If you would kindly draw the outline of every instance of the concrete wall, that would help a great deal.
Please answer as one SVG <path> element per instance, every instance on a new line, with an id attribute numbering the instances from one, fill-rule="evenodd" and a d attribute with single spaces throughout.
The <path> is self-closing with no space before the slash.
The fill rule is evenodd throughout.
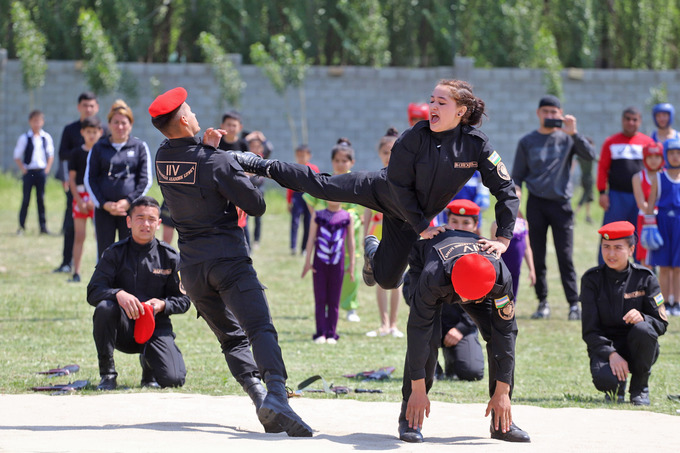
<path id="1" fill-rule="evenodd" d="M 488 117 L 481 126 L 510 168 L 517 141 L 522 135 L 537 127 L 535 112 L 538 100 L 544 93 L 541 71 L 528 69 L 479 69 L 459 60 L 459 66 L 421 69 L 348 67 L 339 68 L 311 67 L 304 86 L 310 146 L 314 154 L 313 161 L 323 170 L 330 171 L 330 150 L 340 135 L 350 138 L 356 150 L 356 170 L 380 168 L 376 150 L 378 141 L 390 125 L 401 131 L 407 127 L 406 107 L 409 102 L 426 102 L 436 81 L 441 78 L 462 78 L 474 84 L 476 94 L 486 101 Z M 598 148 L 606 137 L 620 130 L 621 111 L 631 104 L 643 110 L 643 132 L 650 132 L 653 126 L 649 109 L 650 89 L 666 82 L 670 102 L 678 103 L 680 95 L 678 71 L 587 70 L 570 71 L 563 72 L 565 94 L 563 104 L 565 112 L 577 116 L 579 131 L 593 138 Z M 103 121 L 113 100 L 123 96 L 136 114 L 133 134 L 146 141 L 153 151 L 163 138 L 151 125 L 146 109 L 156 94 L 180 84 L 189 90 L 189 101 L 203 128 L 220 125 L 221 113 L 230 107 L 220 103 L 218 87 L 209 66 L 201 64 L 152 64 L 122 63 L 121 67 L 127 77 L 134 80 L 135 96 L 111 95 L 100 98 L 100 116 Z M 238 68 L 247 85 L 240 108 L 246 129 L 261 129 L 275 145 L 274 158 L 293 161 L 291 134 L 286 117 L 286 103 L 273 89 L 257 67 L 243 65 Z M 46 117 L 46 128 L 58 144 L 63 126 L 77 118 L 76 103 L 78 94 L 87 89 L 79 63 L 72 61 L 49 61 L 46 85 L 34 93 L 32 107 L 44 110 Z M 31 107 L 29 94 L 22 89 L 20 61 L 10 60 L 0 66 L 0 167 L 13 168 L 12 153 L 17 137 L 28 128 L 27 115 Z M 297 92 L 291 91 L 288 95 L 294 119 L 299 123 L 300 99 Z"/>

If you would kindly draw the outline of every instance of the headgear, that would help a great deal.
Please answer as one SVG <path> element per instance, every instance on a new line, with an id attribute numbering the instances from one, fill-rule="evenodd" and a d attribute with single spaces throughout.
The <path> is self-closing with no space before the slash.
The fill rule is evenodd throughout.
<path id="1" fill-rule="evenodd" d="M 478 216 L 480 212 L 480 208 L 477 204 L 470 200 L 464 199 L 457 199 L 450 202 L 447 206 L 449 213 L 453 215 L 466 216 Z"/>
<path id="2" fill-rule="evenodd" d="M 156 97 L 156 98 L 150 105 L 148 109 L 150 116 L 154 118 L 170 113 L 182 105 L 185 101 L 187 97 L 187 91 L 181 87 L 176 87 Z"/>
<path id="3" fill-rule="evenodd" d="M 546 106 L 550 106 L 554 107 L 561 108 L 561 104 L 559 99 L 556 96 L 552 95 L 546 95 L 539 100 L 539 103 L 538 108 L 540 108 Z"/>
<path id="4" fill-rule="evenodd" d="M 680 139 L 669 139 L 664 142 L 664 156 L 666 167 L 674 169 L 676 168 L 680 168 L 680 166 L 671 166 L 668 157 L 668 151 L 673 150 L 680 149 Z"/>
<path id="5" fill-rule="evenodd" d="M 420 120 L 429 120 L 429 106 L 425 103 L 410 103 L 408 106 L 408 115 L 409 123 L 413 123 L 413 120 L 419 121 Z"/>
<path id="6" fill-rule="evenodd" d="M 496 271 L 493 264 L 485 257 L 476 253 L 471 253 L 462 256 L 454 263 L 451 273 L 451 279 L 454 290 L 460 297 L 470 300 L 479 300 L 486 296 L 492 289 L 496 280 Z"/>
<path id="7" fill-rule="evenodd" d="M 643 148 L 643 163 L 647 170 L 652 171 L 656 171 L 660 170 L 663 166 L 663 161 L 658 168 L 650 168 L 650 167 L 647 161 L 647 157 L 654 155 L 658 155 L 664 158 L 664 148 L 662 144 L 657 142 L 653 142 L 655 143 L 650 143 L 646 144 Z"/>
<path id="8" fill-rule="evenodd" d="M 598 232 L 602 237 L 603 239 L 608 240 L 624 239 L 634 235 L 635 231 L 635 226 L 627 221 L 616 221 L 607 224 L 601 227 Z"/>
<path id="9" fill-rule="evenodd" d="M 673 122 L 675 110 L 673 105 L 669 103 L 658 103 L 652 108 L 653 120 L 657 127 L 659 127 L 656 118 L 656 114 L 660 112 L 664 112 L 669 114 L 669 121 L 667 126 L 671 126 Z"/>
<path id="10" fill-rule="evenodd" d="M 140 314 L 139 318 L 135 320 L 134 333 L 134 339 L 139 344 L 144 344 L 150 339 L 154 332 L 155 328 L 154 308 L 149 304 L 145 304 L 144 309 L 144 314 Z"/>

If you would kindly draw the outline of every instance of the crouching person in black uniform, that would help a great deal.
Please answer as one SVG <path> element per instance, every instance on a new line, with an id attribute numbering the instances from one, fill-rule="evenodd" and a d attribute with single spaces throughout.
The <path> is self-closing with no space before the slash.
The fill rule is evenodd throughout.
<path id="1" fill-rule="evenodd" d="M 190 308 L 190 301 L 182 289 L 178 273 L 179 255 L 171 246 L 154 238 L 160 223 L 160 205 L 152 197 L 142 196 L 133 201 L 128 211 L 127 225 L 131 230 L 131 236 L 108 247 L 104 252 L 87 287 L 87 299 L 89 304 L 95 307 L 93 318 L 93 331 L 98 357 L 101 380 L 97 390 L 114 390 L 117 385 L 117 374 L 113 360 L 114 349 L 131 354 L 140 354 L 143 387 L 179 387 L 185 383 L 186 369 L 181 352 L 176 345 L 170 315 L 184 313 Z M 143 344 L 137 343 L 134 337 L 135 321 L 147 310 L 152 310 L 155 318 L 155 329 L 150 339 Z"/>
<path id="2" fill-rule="evenodd" d="M 200 129 L 196 116 L 186 102 L 187 92 L 180 86 L 157 97 L 149 108 L 153 125 L 169 139 L 161 144 L 156 156 L 156 175 L 177 232 L 182 264 L 181 272 L 186 289 L 198 311 L 217 337 L 231 372 L 254 402 L 258 417 L 267 432 L 286 432 L 291 437 L 312 437 L 312 430 L 289 406 L 285 383 L 287 376 L 276 330 L 272 322 L 263 286 L 259 281 L 248 253 L 243 229 L 238 226 L 237 206 L 250 216 L 261 216 L 266 208 L 262 193 L 256 190 L 240 166 L 228 152 L 216 149 L 225 131 L 208 129 L 202 141 L 197 135 Z M 267 393 L 262 386 L 260 377 L 265 380 Z"/>
<path id="3" fill-rule="evenodd" d="M 664 305 L 664 299 L 657 279 L 651 270 L 629 261 L 635 250 L 635 226 L 626 221 L 608 223 L 598 230 L 602 237 L 601 249 L 605 264 L 588 270 L 582 277 L 580 300 L 582 304 L 582 337 L 587 346 L 593 383 L 598 390 L 605 392 L 605 401 L 612 401 L 614 396 L 619 403 L 624 402 L 627 377 L 631 373 L 630 388 L 630 402 L 635 405 L 650 405 L 648 383 L 652 367 L 659 355 L 658 337 L 665 333 L 668 323 Z"/>
<path id="4" fill-rule="evenodd" d="M 443 303 L 458 303 L 477 325 L 486 344 L 489 369 L 489 393 L 491 397 L 485 415 L 491 414 L 491 438 L 514 442 L 530 442 L 529 435 L 513 423 L 511 412 L 511 399 L 514 377 L 514 360 L 517 329 L 514 313 L 514 297 L 512 293 L 512 277 L 502 260 L 483 250 L 477 234 L 455 230 L 449 230 L 427 241 L 419 241 L 414 245 L 409 258 L 409 269 L 406 280 L 408 286 L 405 290 L 410 307 L 407 329 L 407 350 L 402 390 L 403 398 L 399 422 L 399 439 L 409 442 L 422 442 L 421 430 L 425 415 L 429 416 L 430 404 L 427 394 L 432 386 L 438 350 L 441 340 L 441 327 L 440 316 Z"/>

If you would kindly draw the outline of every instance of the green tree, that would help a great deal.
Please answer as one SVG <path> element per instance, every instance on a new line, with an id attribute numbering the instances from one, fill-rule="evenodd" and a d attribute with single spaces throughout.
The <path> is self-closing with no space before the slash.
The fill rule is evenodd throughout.
<path id="1" fill-rule="evenodd" d="M 95 92 L 101 94 L 106 94 L 118 88 L 121 77 L 121 73 L 117 65 L 116 57 L 112 47 L 96 15 L 92 10 L 86 9 L 81 9 L 78 19 L 78 24 L 81 31 L 83 50 L 84 55 L 87 59 L 84 70 L 89 86 Z"/>
<path id="2" fill-rule="evenodd" d="M 44 35 L 40 32 L 32 21 L 28 12 L 20 2 L 16 1 L 11 5 L 11 16 L 13 25 L 14 43 L 17 54 L 22 64 L 22 79 L 25 90 L 29 92 L 30 102 L 29 100 L 30 109 L 33 109 L 34 99 L 34 90 L 43 86 L 45 82 L 45 77 L 47 66 L 45 52 L 46 40 Z"/>
<path id="3" fill-rule="evenodd" d="M 238 108 L 240 104 L 242 93 L 247 84 L 242 80 L 238 71 L 232 62 L 229 56 L 219 44 L 216 37 L 207 32 L 201 32 L 197 42 L 202 50 L 205 60 L 212 68 L 215 76 L 220 86 L 221 98 L 226 101 L 231 105 Z"/>
<path id="4" fill-rule="evenodd" d="M 290 88 L 297 88 L 300 105 L 300 130 L 302 138 L 302 143 L 308 143 L 308 132 L 306 116 L 306 101 L 303 86 L 309 64 L 305 55 L 300 49 L 294 49 L 284 35 L 276 35 L 271 37 L 268 50 L 259 42 L 252 45 L 250 51 L 251 60 L 260 68 L 270 81 L 275 91 L 284 98 L 286 109 L 286 116 L 291 134 L 292 150 L 299 145 L 297 129 L 292 114 L 292 109 L 288 94 Z"/>

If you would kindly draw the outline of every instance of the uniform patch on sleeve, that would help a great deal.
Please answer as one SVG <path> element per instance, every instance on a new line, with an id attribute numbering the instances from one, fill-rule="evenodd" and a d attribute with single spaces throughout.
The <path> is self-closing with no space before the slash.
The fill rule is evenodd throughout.
<path id="1" fill-rule="evenodd" d="M 509 321 L 513 319 L 514 317 L 515 311 L 514 306 L 514 302 L 510 301 L 507 302 L 502 308 L 498 308 L 498 313 L 500 317 L 504 320 Z"/>
<path id="2" fill-rule="evenodd" d="M 499 164 L 501 162 L 501 158 L 499 154 L 494 150 L 492 154 L 488 157 L 488 160 L 495 166 Z"/>
<path id="3" fill-rule="evenodd" d="M 506 167 L 503 162 L 500 162 L 497 166 L 496 168 L 499 176 L 503 179 L 508 181 L 512 178 L 511 177 Z"/>
<path id="4" fill-rule="evenodd" d="M 664 298 L 661 292 L 653 298 L 657 306 L 659 306 L 664 303 Z"/>
<path id="5" fill-rule="evenodd" d="M 159 183 L 168 184 L 195 184 L 196 180 L 196 176 L 197 162 L 171 162 L 167 161 L 165 162 L 156 162 L 156 168 L 158 180 Z"/>
<path id="6" fill-rule="evenodd" d="M 496 308 L 502 308 L 508 304 L 509 302 L 509 297 L 506 295 L 502 297 L 497 299 L 494 299 L 494 301 Z"/>

